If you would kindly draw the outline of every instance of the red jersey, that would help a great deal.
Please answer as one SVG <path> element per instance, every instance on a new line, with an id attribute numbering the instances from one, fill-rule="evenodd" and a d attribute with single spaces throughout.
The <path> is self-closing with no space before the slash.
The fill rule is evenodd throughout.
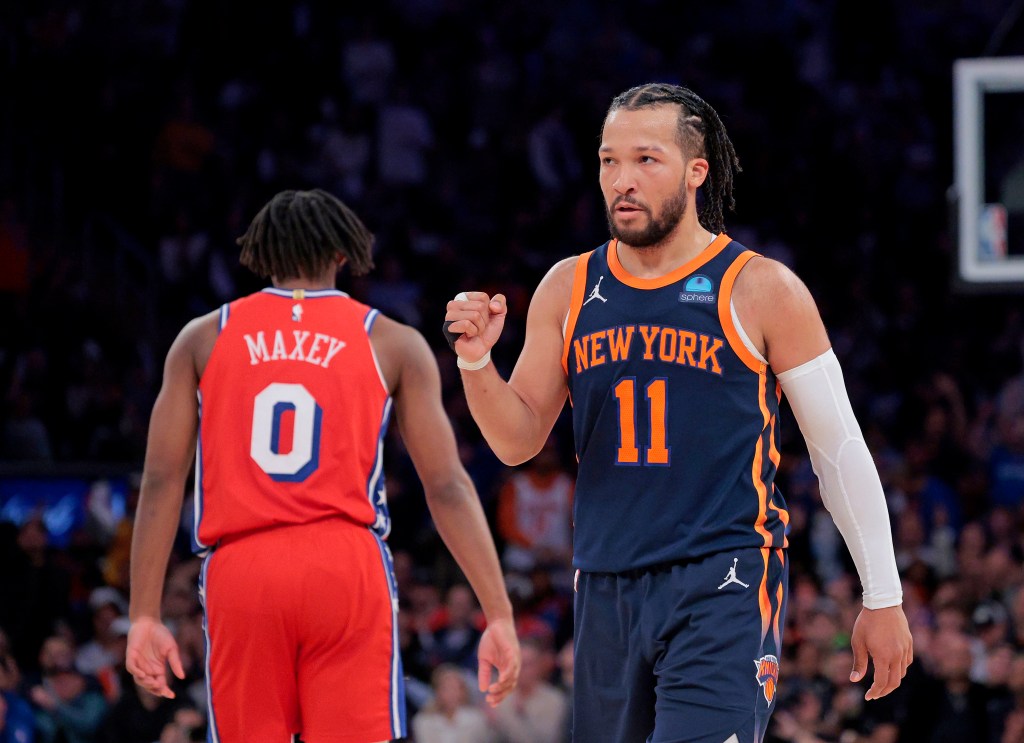
<path id="1" fill-rule="evenodd" d="M 383 441 L 392 402 L 369 338 L 378 312 L 336 290 L 288 290 L 269 288 L 221 307 L 220 331 L 199 384 L 200 421 L 196 469 L 194 538 L 199 551 L 216 545 L 222 538 L 285 524 L 302 524 L 336 515 L 370 527 L 384 538 L 390 530 L 382 470 Z"/>

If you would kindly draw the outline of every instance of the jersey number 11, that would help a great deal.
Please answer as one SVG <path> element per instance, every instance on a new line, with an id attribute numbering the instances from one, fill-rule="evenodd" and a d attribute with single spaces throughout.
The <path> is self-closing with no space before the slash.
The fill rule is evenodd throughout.
<path id="1" fill-rule="evenodd" d="M 667 382 L 665 378 L 655 378 L 649 382 L 645 388 L 645 396 L 648 402 L 648 419 L 650 423 L 648 438 L 649 445 L 644 450 L 643 465 L 666 466 L 670 463 L 670 449 L 666 444 Z M 641 465 L 640 454 L 637 443 L 636 424 L 636 378 L 626 377 L 618 381 L 614 388 L 614 393 L 618 403 L 619 421 L 619 445 L 617 449 L 616 464 L 623 465 Z"/>

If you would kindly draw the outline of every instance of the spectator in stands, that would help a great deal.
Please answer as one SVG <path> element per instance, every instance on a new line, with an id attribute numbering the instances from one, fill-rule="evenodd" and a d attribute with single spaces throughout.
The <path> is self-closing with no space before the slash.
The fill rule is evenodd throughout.
<path id="1" fill-rule="evenodd" d="M 339 105 L 332 100 L 326 100 L 322 106 L 323 122 L 309 134 L 311 143 L 320 149 L 320 157 L 312 164 L 318 177 L 313 182 L 322 182 L 325 188 L 338 194 L 344 200 L 359 203 L 366 192 L 371 156 L 371 128 L 368 122 L 369 117 L 366 109 L 349 104 L 339 111 Z"/>
<path id="2" fill-rule="evenodd" d="M 989 458 L 992 503 L 1015 509 L 1024 501 L 1024 374 L 1006 382 L 1000 392 L 996 407 L 996 431 L 995 444 Z"/>
<path id="3" fill-rule="evenodd" d="M 342 55 L 342 70 L 344 79 L 355 103 L 379 105 L 384 99 L 389 89 L 396 65 L 394 44 L 386 34 L 379 33 L 372 19 L 368 17 L 362 24 L 358 38 L 344 44 Z"/>
<path id="4" fill-rule="evenodd" d="M 574 481 L 560 464 L 555 437 L 549 437 L 541 451 L 532 459 L 510 475 L 499 491 L 498 502 L 498 530 L 506 544 L 502 559 L 507 570 L 529 573 L 535 566 L 558 569 L 568 573 L 572 552 L 572 508 Z"/>
<path id="5" fill-rule="evenodd" d="M 96 736 L 98 743 L 151 743 L 158 740 L 166 727 L 173 722 L 176 712 L 188 704 L 180 695 L 173 699 L 155 696 L 138 686 L 126 670 L 121 668 L 121 686 L 123 693 L 110 710 Z"/>
<path id="6" fill-rule="evenodd" d="M 818 736 L 822 726 L 823 706 L 820 697 L 810 690 L 804 690 L 798 696 L 796 703 L 785 710 L 779 710 L 775 717 L 775 734 L 784 741 L 790 741 L 794 743 L 826 743 L 826 739 Z"/>
<path id="7" fill-rule="evenodd" d="M 565 695 L 567 708 L 561 743 L 572 743 L 572 708 L 574 673 L 574 656 L 572 640 L 568 640 L 560 649 L 557 656 L 557 664 L 559 672 L 560 687 Z"/>
<path id="8" fill-rule="evenodd" d="M 10 292 L 23 295 L 29 291 L 29 253 L 30 249 L 28 229 L 18 213 L 17 205 L 13 199 L 8 198 L 0 201 L 0 292 Z"/>
<path id="9" fill-rule="evenodd" d="M 127 616 L 119 612 L 114 604 L 108 603 L 93 609 L 93 638 L 78 648 L 76 653 L 75 664 L 77 670 L 84 675 L 93 677 L 98 681 L 107 701 L 113 704 L 121 695 L 121 673 L 125 660 L 127 638 L 130 622 Z M 104 589 L 100 588 L 93 591 L 93 596 Z M 90 606 L 95 603 L 91 597 Z"/>
<path id="10" fill-rule="evenodd" d="M 555 658 L 551 648 L 545 641 L 529 637 L 521 638 L 522 664 L 517 688 L 495 711 L 495 725 L 499 733 L 502 743 L 559 743 L 563 738 L 569 706 L 565 692 L 550 682 L 555 665 Z"/>
<path id="11" fill-rule="evenodd" d="M 979 604 L 971 614 L 972 651 L 974 660 L 970 674 L 972 680 L 984 684 L 991 685 L 995 683 L 990 675 L 995 663 L 996 676 L 1000 676 L 999 669 L 1001 664 L 1006 665 L 1008 670 L 1009 660 L 1005 658 L 999 659 L 1002 654 L 1000 649 L 1006 647 L 1006 642 L 1009 636 L 1009 616 L 1004 606 L 999 601 L 991 600 Z"/>
<path id="12" fill-rule="evenodd" d="M 465 669 L 446 663 L 438 666 L 432 674 L 433 699 L 412 719 L 412 729 L 417 743 L 491 743 L 495 737 L 482 710 L 471 704 Z"/>
<path id="13" fill-rule="evenodd" d="M 201 611 L 195 587 L 197 585 L 199 565 L 198 561 L 190 561 L 182 562 L 169 569 L 169 573 L 165 586 L 161 610 L 164 623 L 172 630 L 176 632 L 179 622 L 185 621 Z"/>
<path id="14" fill-rule="evenodd" d="M 35 727 L 32 710 L 26 701 L 12 692 L 0 692 L 0 743 L 33 743 Z"/>
<path id="15" fill-rule="evenodd" d="M 122 664 L 124 659 L 123 636 L 119 633 L 123 628 L 123 623 L 117 625 L 116 620 L 127 612 L 127 603 L 124 598 L 116 589 L 102 585 L 91 592 L 89 598 L 89 607 L 91 611 L 92 639 L 78 648 L 75 661 L 76 668 L 83 674 L 95 676 L 100 669 Z"/>
<path id="16" fill-rule="evenodd" d="M 415 189 L 425 185 L 429 174 L 427 157 L 435 144 L 433 129 L 425 110 L 416 103 L 407 87 L 400 86 L 395 97 L 381 107 L 378 119 L 377 142 L 377 170 L 383 185 L 393 189 Z"/>
<path id="17" fill-rule="evenodd" d="M 912 711 L 905 722 L 905 729 L 915 731 L 930 743 L 962 743 L 967 740 L 976 743 L 988 743 L 990 726 L 987 708 L 990 694 L 986 687 L 970 680 L 970 672 L 973 661 L 970 638 L 961 632 L 945 632 L 936 639 L 932 660 L 936 682 L 924 697 L 926 702 Z"/>
<path id="18" fill-rule="evenodd" d="M 12 654 L 9 640 L 6 634 L 0 628 L 0 692 L 9 692 L 18 691 L 21 687 L 22 681 L 22 677 L 20 669 L 16 660 Z"/>
<path id="19" fill-rule="evenodd" d="M 32 708 L 19 692 L 21 681 L 21 675 L 16 662 L 10 652 L 7 637 L 0 630 L 0 743 L 32 743 L 35 727 Z"/>
<path id="20" fill-rule="evenodd" d="M 25 462 L 47 462 L 52 460 L 53 452 L 46 426 L 37 413 L 35 400 L 25 391 L 15 394 L 10 403 L 11 412 L 0 431 L 0 457 L 6 460 Z"/>
<path id="21" fill-rule="evenodd" d="M 37 738 L 40 743 L 91 743 L 108 709 L 107 704 L 95 681 L 79 673 L 74 666 L 74 649 L 68 640 L 58 636 L 52 636 L 46 640 L 40 653 L 41 682 L 30 689 L 30 698 L 36 709 L 35 718 L 37 729 Z"/>
<path id="22" fill-rule="evenodd" d="M 473 671 L 477 668 L 476 649 L 482 635 L 479 625 L 479 609 L 472 591 L 468 585 L 460 583 L 452 586 L 447 593 L 444 606 L 445 612 L 439 625 L 430 632 L 421 634 L 422 645 L 431 666 L 448 663 Z"/>
<path id="23" fill-rule="evenodd" d="M 172 721 L 165 726 L 160 736 L 159 743 L 190 743 L 208 740 L 206 723 L 202 715 L 198 710 L 188 707 L 184 707 L 176 712 Z"/>
<path id="24" fill-rule="evenodd" d="M 58 553 L 50 547 L 48 532 L 40 514 L 33 514 L 18 529 L 15 549 L 9 561 L 0 572 L 5 585 L 0 586 L 0 596 L 8 599 L 0 603 L 0 623 L 8 633 L 11 641 L 11 651 L 21 668 L 27 671 L 36 670 L 42 641 L 53 632 L 57 621 L 70 615 L 70 575 L 55 559 Z"/>
<path id="25" fill-rule="evenodd" d="M 548 198 L 557 199 L 561 198 L 571 186 L 576 185 L 583 172 L 575 148 L 575 144 L 570 131 L 565 122 L 565 111 L 563 105 L 556 105 L 535 124 L 529 133 L 528 140 L 528 149 L 531 171 L 537 183 Z"/>

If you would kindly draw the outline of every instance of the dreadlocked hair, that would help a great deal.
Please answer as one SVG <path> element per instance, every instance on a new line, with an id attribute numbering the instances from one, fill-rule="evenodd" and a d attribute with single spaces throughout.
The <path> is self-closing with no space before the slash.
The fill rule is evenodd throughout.
<path id="1" fill-rule="evenodd" d="M 741 171 L 737 154 L 716 111 L 699 96 L 687 88 L 670 84 L 650 83 L 629 89 L 613 99 L 606 116 L 619 109 L 634 110 L 661 105 L 679 105 L 678 124 L 678 140 L 684 154 L 705 157 L 709 162 L 709 168 L 703 187 L 704 200 L 698 211 L 698 220 L 708 230 L 715 233 L 724 232 L 724 208 L 734 211 L 733 181 L 735 174 Z"/>
<path id="2" fill-rule="evenodd" d="M 371 253 L 373 236 L 354 212 L 334 195 L 320 189 L 305 191 L 286 190 L 278 193 L 260 210 L 250 224 L 245 234 L 236 241 L 241 247 L 240 262 L 259 276 L 280 280 L 292 278 L 311 278 L 321 275 L 338 262 L 339 255 L 345 258 L 354 275 L 364 275 L 374 266 Z"/>

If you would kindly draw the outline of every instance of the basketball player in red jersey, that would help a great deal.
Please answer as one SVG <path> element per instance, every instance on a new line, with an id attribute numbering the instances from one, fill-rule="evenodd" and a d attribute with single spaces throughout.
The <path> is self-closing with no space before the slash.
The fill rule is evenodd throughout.
<path id="1" fill-rule="evenodd" d="M 167 354 L 163 384 L 153 411 L 132 547 L 130 629 L 126 666 L 139 684 L 154 694 L 172 698 L 166 668 L 183 677 L 177 644 L 160 617 L 162 587 L 194 451 L 196 469 L 194 543 L 204 557 L 199 589 L 205 614 L 210 741 L 279 742 L 299 733 L 305 742 L 389 740 L 406 736 L 403 681 L 396 629 L 397 596 L 386 538 L 390 527 L 381 471 L 383 438 L 393 403 L 401 433 L 421 479 L 435 524 L 475 591 L 489 623 L 479 646 L 479 686 L 495 706 L 515 687 L 521 658 L 495 548 L 474 488 L 458 459 L 454 435 L 441 404 L 439 375 L 432 352 L 418 331 L 389 319 L 334 288 L 338 267 L 348 264 L 357 275 L 370 270 L 372 236 L 352 211 L 326 191 L 279 192 L 258 214 L 241 240 L 241 262 L 274 285 L 187 323 Z"/>

